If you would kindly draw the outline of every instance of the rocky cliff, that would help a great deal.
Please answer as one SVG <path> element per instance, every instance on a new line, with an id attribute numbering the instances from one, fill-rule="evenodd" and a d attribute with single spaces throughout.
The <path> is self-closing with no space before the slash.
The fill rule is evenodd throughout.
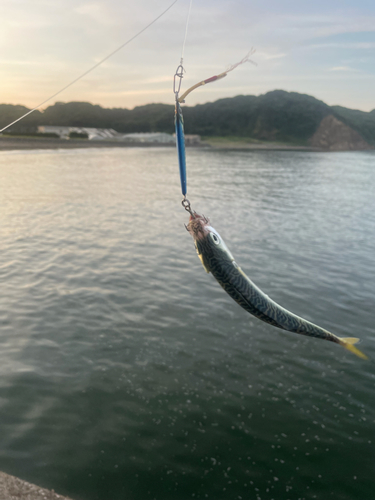
<path id="1" fill-rule="evenodd" d="M 374 148 L 366 142 L 356 131 L 332 115 L 329 115 L 322 119 L 318 128 L 309 141 L 311 146 L 317 148 L 330 151 L 348 151 L 369 150 Z"/>

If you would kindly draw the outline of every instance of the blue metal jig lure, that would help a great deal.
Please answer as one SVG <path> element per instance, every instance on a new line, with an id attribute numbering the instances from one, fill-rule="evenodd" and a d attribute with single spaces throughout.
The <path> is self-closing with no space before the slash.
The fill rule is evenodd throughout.
<path id="1" fill-rule="evenodd" d="M 187 193 L 186 165 L 185 140 L 184 132 L 183 117 L 181 107 L 178 101 L 176 99 L 175 114 L 175 123 L 176 141 L 179 166 L 182 195 L 185 197 Z"/>

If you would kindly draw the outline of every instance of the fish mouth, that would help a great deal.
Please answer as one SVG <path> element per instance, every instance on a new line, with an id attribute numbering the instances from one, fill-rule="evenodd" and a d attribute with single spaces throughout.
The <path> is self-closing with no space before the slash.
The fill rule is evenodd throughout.
<path id="1" fill-rule="evenodd" d="M 199 215 L 195 211 L 194 214 L 190 215 L 189 222 L 186 228 L 195 240 L 199 240 L 203 239 L 207 236 L 209 232 L 208 228 L 209 224 L 209 220 L 203 215 Z"/>

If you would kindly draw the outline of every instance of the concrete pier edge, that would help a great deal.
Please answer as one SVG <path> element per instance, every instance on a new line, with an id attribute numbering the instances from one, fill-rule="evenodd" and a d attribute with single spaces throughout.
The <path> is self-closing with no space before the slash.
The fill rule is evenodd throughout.
<path id="1" fill-rule="evenodd" d="M 58 494 L 52 490 L 45 489 L 3 472 L 0 472 L 0 500 L 71 500 L 73 499 Z"/>

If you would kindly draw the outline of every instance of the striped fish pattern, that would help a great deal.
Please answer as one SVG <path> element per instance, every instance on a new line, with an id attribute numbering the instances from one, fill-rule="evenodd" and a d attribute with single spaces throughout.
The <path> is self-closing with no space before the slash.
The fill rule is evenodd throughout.
<path id="1" fill-rule="evenodd" d="M 198 255 L 206 271 L 212 274 L 225 291 L 245 310 L 259 319 L 271 325 L 284 330 L 337 343 L 364 359 L 368 358 L 358 349 L 354 345 L 359 339 L 350 337 L 346 338 L 341 338 L 322 328 L 290 312 L 271 299 L 254 284 L 236 263 L 225 243 L 215 229 L 211 227 L 209 221 L 203 216 L 194 213 L 189 222 L 187 229 L 193 237 Z"/>

